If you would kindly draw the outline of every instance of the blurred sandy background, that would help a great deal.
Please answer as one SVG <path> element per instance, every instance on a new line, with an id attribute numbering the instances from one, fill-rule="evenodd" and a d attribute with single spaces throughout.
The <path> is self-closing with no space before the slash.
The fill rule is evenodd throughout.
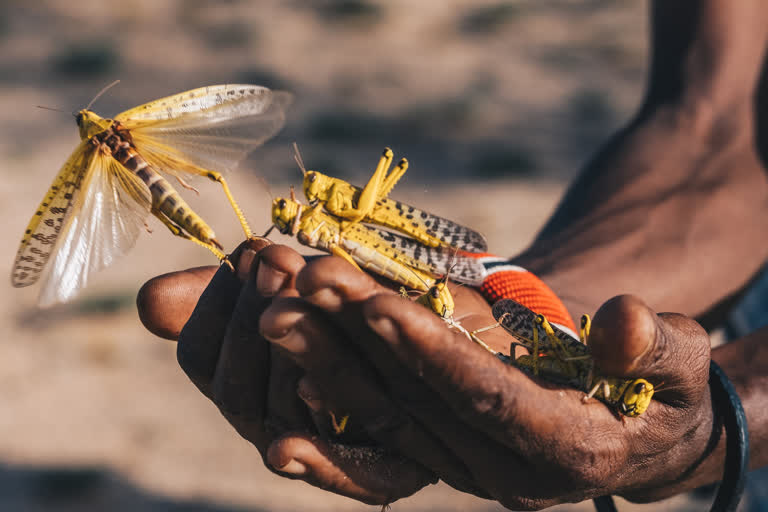
<path id="1" fill-rule="evenodd" d="M 508 255 L 525 246 L 554 206 L 563 188 L 599 142 L 627 119 L 641 98 L 646 62 L 647 5 L 643 2 L 587 0 L 518 1 L 424 0 L 279 0 L 245 1 L 184 0 L 123 2 L 48 0 L 34 2 L 0 1 L 0 208 L 6 235 L 0 270 L 8 276 L 21 233 L 55 173 L 77 142 L 77 130 L 71 116 L 34 108 L 41 104 L 70 112 L 83 107 L 102 86 L 118 77 L 123 82 L 99 100 L 93 109 L 106 117 L 154 98 L 205 85 L 232 82 L 254 83 L 293 91 L 297 97 L 284 132 L 250 157 L 230 181 L 257 233 L 268 226 L 269 193 L 258 175 L 267 179 L 273 194 L 285 193 L 287 184 L 301 181 L 290 154 L 290 142 L 299 141 L 306 166 L 363 183 L 386 144 L 412 165 L 393 196 L 484 231 L 494 252 Z M 4 289 L 0 302 L 0 510 L 307 511 L 376 509 L 274 476 L 262 467 L 260 457 L 194 388 L 175 363 L 175 344 L 154 338 L 140 327 L 133 300 L 138 289 L 149 277 L 176 269 L 212 263 L 210 254 L 172 236 L 153 219 L 154 235 L 143 235 L 134 251 L 96 278 L 81 299 L 70 305 L 43 312 L 34 309 L 37 289 Z M 393 505 L 396 511 L 502 510 L 500 506 L 437 485 Z M 202 184 L 201 197 L 187 196 L 231 249 L 240 239 L 239 227 L 217 186 Z M 665 505 L 694 510 L 702 506 L 679 499 Z M 592 510 L 591 503 L 561 509 Z"/>

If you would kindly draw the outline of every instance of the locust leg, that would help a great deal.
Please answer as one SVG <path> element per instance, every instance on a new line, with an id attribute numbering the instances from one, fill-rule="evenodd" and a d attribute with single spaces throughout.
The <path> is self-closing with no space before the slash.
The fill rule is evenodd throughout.
<path id="1" fill-rule="evenodd" d="M 371 212 L 376 203 L 379 198 L 379 194 L 392 161 L 393 157 L 393 152 L 387 147 L 382 155 L 375 171 L 369 181 L 361 191 L 355 208 L 347 208 L 340 216 L 346 219 L 342 224 L 342 232 L 351 225 L 361 221 L 366 216 Z M 339 215 L 335 211 L 334 214 Z"/>
<path id="2" fill-rule="evenodd" d="M 345 414 L 341 419 L 337 421 L 336 415 L 332 412 L 329 412 L 331 419 L 332 426 L 336 435 L 342 434 L 345 430 L 350 416 Z"/>
<path id="3" fill-rule="evenodd" d="M 217 172 L 209 171 L 204 175 L 213 181 L 221 184 L 225 194 L 231 205 L 245 233 L 247 239 L 251 239 L 253 236 L 251 229 L 241 209 L 235 200 L 223 176 Z"/>
<path id="4" fill-rule="evenodd" d="M 194 243 L 211 251 L 217 258 L 221 262 L 228 265 L 233 272 L 234 268 L 226 254 L 224 254 L 215 244 L 204 242 L 188 234 L 179 226 L 174 223 L 163 214 L 156 210 L 152 210 L 152 214 L 154 215 L 176 236 L 189 240 Z"/>
<path id="5" fill-rule="evenodd" d="M 608 381 L 605 379 L 600 379 L 592 388 L 587 395 L 582 398 L 582 402 L 586 403 L 588 401 L 593 397 L 594 397 L 597 392 L 602 389 L 604 399 L 610 398 L 610 387 Z"/>
<path id="6" fill-rule="evenodd" d="M 340 247 L 336 245 L 332 245 L 330 248 L 331 253 L 344 259 L 354 266 L 356 268 L 362 272 L 362 270 L 349 253 Z"/>
<path id="7" fill-rule="evenodd" d="M 484 347 L 489 348 L 487 344 L 480 339 L 477 335 L 478 334 L 489 331 L 501 326 L 501 322 L 497 322 L 491 325 L 474 330 L 468 333 L 472 340 Z"/>
<path id="8" fill-rule="evenodd" d="M 402 177 L 408 168 L 408 162 L 404 157 L 386 178 L 377 197 L 378 200 L 384 199 L 388 196 L 392 189 Z"/>
<path id="9" fill-rule="evenodd" d="M 471 340 L 495 355 L 499 355 L 500 353 L 494 350 L 489 346 L 479 337 L 476 335 L 478 334 L 489 331 L 501 326 L 500 322 L 496 322 L 496 323 L 488 326 L 477 329 L 472 331 L 467 331 L 462 325 L 462 329 L 467 333 Z M 512 343 L 510 350 L 510 356 L 511 360 L 514 360 L 514 347 L 515 343 Z"/>
<path id="10" fill-rule="evenodd" d="M 590 356 L 573 356 L 565 345 L 556 335 L 552 327 L 544 315 L 540 315 L 537 318 L 544 330 L 550 343 L 551 343 L 555 350 L 555 352 L 559 352 L 558 357 L 561 361 L 567 365 L 570 372 L 575 372 L 576 370 L 571 362 L 572 361 L 582 359 L 588 359 Z M 534 327 L 534 339 L 538 330 Z"/>

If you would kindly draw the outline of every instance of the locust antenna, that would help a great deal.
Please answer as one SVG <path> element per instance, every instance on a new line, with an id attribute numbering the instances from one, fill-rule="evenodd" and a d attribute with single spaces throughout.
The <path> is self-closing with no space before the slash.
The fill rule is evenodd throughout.
<path id="1" fill-rule="evenodd" d="M 406 268 L 410 271 L 411 271 L 414 276 L 423 284 L 428 289 L 432 288 L 431 287 L 414 269 L 409 266 L 406 265 Z"/>
<path id="2" fill-rule="evenodd" d="M 66 111 L 60 109 L 44 106 L 40 105 L 36 105 L 36 108 L 52 111 L 56 112 L 67 113 Z"/>
<path id="3" fill-rule="evenodd" d="M 269 184 L 265 178 L 261 176 L 256 177 L 256 181 L 262 184 L 263 188 L 269 196 L 270 197 L 270 201 L 274 201 L 274 197 L 271 191 Z"/>
<path id="4" fill-rule="evenodd" d="M 89 110 L 90 108 L 95 102 L 101 96 L 110 89 L 119 83 L 120 83 L 120 80 L 115 80 L 100 90 L 85 108 L 85 110 Z"/>
<path id="5" fill-rule="evenodd" d="M 306 175 L 307 171 L 300 153 L 297 142 L 293 142 L 292 147 L 294 151 L 294 159 L 297 164 L 302 172 L 303 175 Z"/>
<path id="6" fill-rule="evenodd" d="M 449 259 L 447 272 L 441 280 L 446 284 L 451 274 L 458 264 L 458 260 L 457 256 L 459 249 L 458 247 L 455 247 L 453 253 Z"/>

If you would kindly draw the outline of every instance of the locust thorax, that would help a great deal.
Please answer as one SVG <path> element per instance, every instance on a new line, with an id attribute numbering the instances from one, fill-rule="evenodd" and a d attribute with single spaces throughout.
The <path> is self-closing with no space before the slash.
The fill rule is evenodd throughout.
<path id="1" fill-rule="evenodd" d="M 76 122 L 78 126 L 81 139 L 84 140 L 89 139 L 95 135 L 108 129 L 111 125 L 113 121 L 110 119 L 106 119 L 91 111 L 86 109 L 82 109 L 76 115 Z"/>
<path id="2" fill-rule="evenodd" d="M 332 178 L 331 178 L 315 171 L 307 171 L 304 176 L 303 183 L 303 190 L 306 197 L 310 204 L 313 204 L 320 199 L 327 199 L 327 192 L 331 185 Z"/>

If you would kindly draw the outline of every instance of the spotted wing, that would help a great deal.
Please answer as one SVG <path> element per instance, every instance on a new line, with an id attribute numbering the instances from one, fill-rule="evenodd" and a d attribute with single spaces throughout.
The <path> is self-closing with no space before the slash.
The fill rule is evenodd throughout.
<path id="1" fill-rule="evenodd" d="M 247 154 L 277 133 L 284 124 L 286 109 L 291 100 L 291 94 L 253 85 L 237 85 L 231 84 L 200 88 L 153 101 L 122 113 L 115 117 L 130 133 L 137 149 L 149 164 L 160 170 L 171 174 L 204 175 L 209 171 L 227 171 L 233 169 Z"/>
<path id="2" fill-rule="evenodd" d="M 44 281 L 39 301 L 42 307 L 69 300 L 86 285 L 90 274 L 108 266 L 120 255 L 128 251 L 134 244 L 143 226 L 151 205 L 150 191 L 142 181 L 111 157 L 97 151 L 90 160 L 85 172 L 80 174 L 77 190 L 59 233 L 59 239 L 54 248 L 51 268 Z"/>
<path id="3" fill-rule="evenodd" d="M 82 180 L 88 169 L 95 153 L 95 147 L 87 141 L 83 141 L 75 150 L 58 173 L 29 223 L 21 241 L 11 275 L 12 286 L 23 287 L 35 283 L 39 278 L 50 256 L 62 228 L 63 222 L 81 188 Z"/>
<path id="4" fill-rule="evenodd" d="M 537 314 L 521 304 L 511 299 L 501 299 L 492 306 L 492 314 L 502 327 L 525 346 L 530 347 L 533 339 L 533 330 L 538 329 L 539 343 L 543 344 L 548 343 L 547 334 L 543 327 L 535 322 Z M 584 355 L 589 353 L 587 347 L 571 335 L 558 328 L 555 324 L 551 326 L 557 338 L 562 341 L 572 354 Z"/>
<path id="5" fill-rule="evenodd" d="M 421 230 L 438 239 L 447 246 L 474 253 L 482 253 L 487 252 L 487 242 L 484 236 L 476 231 L 452 221 L 424 211 L 392 199 L 384 199 L 377 202 L 377 210 L 386 213 L 380 218 L 393 219 L 384 224 L 394 229 L 407 232 L 413 229 Z"/>
<path id="6" fill-rule="evenodd" d="M 428 247 L 411 238 L 402 236 L 385 230 L 377 229 L 372 229 L 380 239 L 384 241 L 395 250 L 395 254 L 390 257 L 394 259 L 401 259 L 405 263 L 412 267 L 437 276 L 449 275 L 451 280 L 474 286 L 479 286 L 486 276 L 485 267 L 477 260 L 456 254 L 456 251 L 446 247 Z"/>

